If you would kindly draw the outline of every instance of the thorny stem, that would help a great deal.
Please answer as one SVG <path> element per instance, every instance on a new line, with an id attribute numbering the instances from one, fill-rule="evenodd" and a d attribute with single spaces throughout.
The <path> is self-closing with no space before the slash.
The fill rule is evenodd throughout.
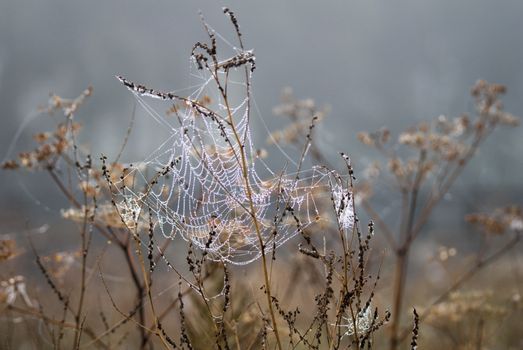
<path id="1" fill-rule="evenodd" d="M 342 279 L 343 289 L 337 307 L 336 313 L 339 321 L 342 318 L 341 310 L 345 293 L 349 292 L 348 284 L 349 252 L 349 244 L 345 238 L 344 230 L 340 222 L 339 215 L 335 215 L 343 250 L 343 272 L 344 274 Z M 345 160 L 349 176 L 348 185 L 353 212 L 353 220 L 352 233 L 351 237 L 354 238 L 357 233 L 357 216 L 355 208 L 354 187 L 354 181 L 353 170 L 348 157 L 342 153 L 342 156 Z M 353 328 L 355 331 L 354 335 L 356 339 L 359 339 L 357 328 L 356 326 L 357 316 L 354 315 L 354 311 L 351 304 L 349 308 L 351 314 L 351 318 L 353 323 Z M 333 340 L 328 348 L 331 349 L 335 346 Z M 360 345 L 358 340 L 355 347 L 359 350 Z M 336 213 L 336 206 L 333 207 Z M 353 274 L 356 274 L 353 267 Z M 338 338 L 339 343 L 340 338 Z"/>
<path id="2" fill-rule="evenodd" d="M 354 311 L 352 305 L 349 305 L 349 309 L 351 314 L 352 322 L 353 322 L 354 336 L 356 340 L 356 349 L 359 350 L 360 348 L 358 332 L 357 326 L 358 310 L 356 310 L 356 314 L 355 316 Z"/>
<path id="3" fill-rule="evenodd" d="M 163 346 L 167 349 L 169 349 L 168 343 L 164 338 L 163 334 L 159 330 L 159 323 L 158 318 L 156 314 L 150 286 L 149 276 L 146 270 L 146 265 L 141 251 L 139 238 L 137 231 L 128 233 L 133 236 L 133 240 L 136 246 L 136 251 L 139 259 L 140 265 L 141 270 L 143 278 L 143 285 L 140 285 L 141 288 L 145 293 L 148 297 L 152 315 L 154 322 L 154 330 L 160 339 Z M 142 331 L 144 331 L 145 321 L 145 314 L 142 320 L 142 315 L 144 312 L 143 307 L 140 307 L 140 315 L 141 319 L 140 322 Z M 147 338 L 145 332 L 142 332 L 142 341 L 141 348 L 145 347 L 147 343 Z M 144 297 L 140 296 L 140 301 L 143 306 L 143 298 Z"/>
<path id="4" fill-rule="evenodd" d="M 124 246 L 124 254 L 130 274 L 136 289 L 136 292 L 139 305 L 138 314 L 140 324 L 145 325 L 145 315 L 143 307 L 143 303 L 144 293 L 143 287 L 138 275 L 132 255 L 131 250 L 131 246 L 128 238 Z M 142 327 L 138 327 L 140 332 L 141 346 L 143 347 L 146 342 L 146 330 Z"/>
<path id="5" fill-rule="evenodd" d="M 225 104 L 228 117 L 228 123 L 233 133 L 235 140 L 239 147 L 242 173 L 243 181 L 244 179 L 247 197 L 249 204 L 249 213 L 252 218 L 261 252 L 262 263 L 265 286 L 265 291 L 273 328 L 277 343 L 278 349 L 282 350 L 282 345 L 280 340 L 276 318 L 272 303 L 272 295 L 270 285 L 270 281 L 265 250 L 265 246 L 258 220 L 256 210 L 254 206 L 252 191 L 250 184 L 247 162 L 245 151 L 245 145 L 236 128 L 226 92 L 222 86 L 218 77 L 218 74 L 209 69 L 218 87 Z"/>
<path id="6" fill-rule="evenodd" d="M 224 101 L 227 112 L 228 120 L 227 122 L 231 128 L 236 142 L 240 149 L 240 159 L 239 161 L 232 144 L 231 147 L 236 159 L 240 162 L 241 160 L 242 175 L 245 183 L 245 187 L 249 204 L 249 213 L 252 218 L 260 247 L 265 284 L 265 292 L 266 296 L 274 332 L 277 342 L 278 349 L 282 350 L 275 314 L 273 308 L 270 284 L 270 280 L 265 251 L 265 247 L 258 220 L 256 210 L 254 206 L 252 191 L 249 180 L 249 176 L 246 156 L 245 151 L 245 142 L 242 142 L 242 138 L 238 133 L 235 126 L 231 109 L 229 103 L 227 93 L 227 88 L 228 70 L 226 70 L 226 74 L 225 89 L 222 85 L 218 76 L 218 66 L 215 54 L 210 53 L 214 63 L 214 69 L 212 69 L 206 64 L 207 69 L 212 74 Z M 227 8 L 223 11 L 228 14 L 235 27 L 241 48 L 244 49 L 239 28 L 232 12 L 229 12 Z M 249 74 L 246 66 L 245 68 L 247 91 L 247 113 L 249 113 L 250 103 L 250 89 Z M 213 37 L 204 21 L 205 27 L 210 37 Z M 247 135 L 247 130 L 245 131 L 244 141 Z"/>
<path id="7" fill-rule="evenodd" d="M 75 330 L 75 339 L 74 346 L 75 348 L 79 347 L 80 343 L 81 332 L 79 332 L 79 327 L 80 319 L 82 315 L 84 300 L 85 293 L 86 289 L 86 277 L 87 259 L 89 240 L 87 236 L 87 222 L 88 218 L 87 216 L 88 212 L 87 201 L 88 201 L 86 192 L 84 190 L 83 194 L 84 200 L 84 216 L 82 225 L 81 234 L 80 232 L 82 243 L 81 252 L 82 256 L 81 273 L 80 294 L 78 304 L 78 310 L 75 317 L 77 325 L 77 327 Z"/>
<path id="8" fill-rule="evenodd" d="M 250 210 L 250 214 L 253 220 L 261 251 L 261 254 L 263 269 L 265 284 L 265 291 L 274 332 L 277 341 L 278 349 L 282 350 L 282 347 L 279 335 L 275 314 L 273 309 L 269 275 L 267 265 L 265 250 L 265 244 L 263 240 L 252 196 L 252 190 L 250 185 L 245 150 L 245 145 L 242 143 L 234 124 L 231 110 L 226 96 L 223 95 L 229 117 L 229 121 L 236 140 L 238 142 L 240 149 L 240 153 L 242 165 L 242 173 L 245 183 Z"/>

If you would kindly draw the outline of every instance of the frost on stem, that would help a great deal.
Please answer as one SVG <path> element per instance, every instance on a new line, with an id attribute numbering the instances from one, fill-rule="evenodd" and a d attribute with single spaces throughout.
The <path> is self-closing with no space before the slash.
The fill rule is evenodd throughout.
<path id="1" fill-rule="evenodd" d="M 349 192 L 340 185 L 336 185 L 332 190 L 333 199 L 334 199 L 335 208 L 340 224 L 343 229 L 351 229 L 354 222 L 354 212 L 351 197 L 351 193 Z"/>
<path id="2" fill-rule="evenodd" d="M 369 306 L 362 310 L 356 315 L 354 321 L 350 315 L 342 317 L 346 323 L 339 326 L 346 330 L 342 336 L 352 336 L 356 334 L 356 333 L 360 336 L 365 334 L 371 330 L 373 323 L 373 315 L 372 308 Z"/>

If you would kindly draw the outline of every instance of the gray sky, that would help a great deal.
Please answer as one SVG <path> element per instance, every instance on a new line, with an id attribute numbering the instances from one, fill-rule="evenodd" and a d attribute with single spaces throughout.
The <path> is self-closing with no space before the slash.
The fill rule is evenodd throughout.
<path id="1" fill-rule="evenodd" d="M 523 114 L 523 1 L 452 0 L 422 1 L 312 1 L 308 0 L 222 1 L 140 1 L 0 0 L 0 101 L 2 120 L 0 147 L 2 160 L 24 118 L 30 117 L 37 106 L 45 103 L 51 91 L 65 97 L 75 97 L 88 85 L 94 86 L 94 94 L 78 117 L 83 122 L 93 154 L 107 153 L 121 143 L 133 106 L 133 98 L 114 78 L 114 74 L 123 74 L 134 80 L 165 90 L 184 88 L 191 84 L 189 57 L 193 42 L 206 39 L 197 13 L 201 9 L 209 23 L 227 38 L 234 39 L 230 24 L 220 10 L 227 5 L 237 13 L 247 47 L 254 49 L 258 60 L 253 83 L 256 100 L 268 125 L 274 127 L 282 124 L 271 113 L 283 87 L 292 86 L 297 97 L 314 97 L 319 104 L 330 104 L 333 110 L 319 133 L 326 152 L 345 151 L 363 163 L 374 155 L 359 144 L 355 136 L 359 130 L 374 130 L 386 124 L 397 131 L 408 125 L 444 114 L 451 116 L 473 111 L 468 89 L 479 78 L 506 84 L 510 90 L 505 100 L 506 109 L 517 115 Z M 523 133 L 520 129 L 499 131 L 483 149 L 481 157 L 473 163 L 463 184 L 483 184 L 493 190 L 497 188 L 521 190 Z M 22 177 L 4 173 L 0 193 L 10 200 L 19 201 L 20 208 L 35 203 L 21 192 L 17 184 L 23 180 L 30 193 L 41 199 L 49 189 L 30 182 L 39 176 Z M 139 112 L 128 156 L 154 145 L 156 134 L 152 131 L 144 113 Z M 32 131 L 45 124 L 40 116 L 24 130 L 14 150 L 25 150 Z"/>

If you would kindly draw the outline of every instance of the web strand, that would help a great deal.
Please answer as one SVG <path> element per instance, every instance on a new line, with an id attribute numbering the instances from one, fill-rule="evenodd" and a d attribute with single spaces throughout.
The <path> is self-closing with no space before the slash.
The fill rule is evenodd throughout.
<path id="1" fill-rule="evenodd" d="M 312 225 L 329 218 L 325 203 L 331 200 L 345 228 L 349 228 L 353 220 L 353 213 L 347 190 L 338 181 L 340 177 L 331 170 L 320 166 L 294 172 L 275 172 L 257 156 L 250 128 L 250 80 L 252 72 L 245 67 L 254 63 L 252 51 L 235 50 L 235 56 L 221 61 L 214 57 L 208 61 L 203 54 L 192 54 L 202 83 L 187 97 L 146 87 L 121 77 L 117 77 L 133 94 L 145 111 L 163 128 L 169 130 L 170 136 L 141 164 L 156 171 L 155 181 L 148 180 L 143 167 L 132 167 L 126 176 L 134 176 L 146 185 L 143 191 L 127 188 L 119 183 L 114 184 L 120 197 L 119 209 L 137 221 L 143 208 L 148 208 L 155 218 L 155 226 L 167 238 L 172 239 L 179 236 L 204 252 L 210 259 L 239 265 L 251 263 L 262 255 L 256 224 L 266 253 L 280 246 Z M 150 106 L 144 98 L 153 98 L 175 103 L 173 110 L 179 125 L 174 125 Z M 235 70 L 245 69 L 247 82 L 238 82 L 231 77 Z M 242 88 L 245 96 L 230 98 L 228 89 L 234 86 Z M 203 44 L 194 46 L 210 54 L 214 50 Z M 261 178 L 258 169 L 264 169 L 270 173 L 269 178 Z M 282 149 L 282 154 L 294 164 L 299 164 L 293 160 Z"/>

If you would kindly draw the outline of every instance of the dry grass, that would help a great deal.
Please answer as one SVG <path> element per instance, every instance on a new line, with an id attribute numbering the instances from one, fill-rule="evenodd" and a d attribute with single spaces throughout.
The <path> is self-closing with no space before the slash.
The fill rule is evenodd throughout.
<path id="1" fill-rule="evenodd" d="M 249 121 L 251 75 L 256 66 L 254 53 L 245 49 L 236 16 L 226 8 L 240 47 L 233 57 L 221 58 L 215 33 L 204 23 L 209 40 L 196 43 L 191 54 L 198 69 L 208 75 L 220 104 L 207 96 L 197 99 L 151 89 L 119 76 L 120 81 L 138 97 L 155 97 L 173 103 L 167 114 L 185 126 L 189 157 L 207 169 L 233 159 L 224 170 L 238 169 L 233 193 L 228 179 L 210 178 L 226 196 L 234 219 L 209 212 L 198 231 L 189 223 L 192 214 L 182 217 L 170 210 L 185 199 L 166 194 L 190 186 L 180 181 L 174 188 L 164 185 L 175 176 L 181 158 L 172 158 L 160 168 L 146 169 L 148 165 L 119 163 L 121 153 L 113 160 L 81 151 L 75 140 L 82 127 L 75 119 L 92 92 L 90 87 L 74 100 L 53 96 L 44 112 L 64 116 L 54 131 L 35 134 L 36 147 L 3 164 L 4 171 L 33 171 L 35 177 L 48 175 L 71 206 L 62 210 L 63 219 L 74 223 L 77 230 L 77 249 L 44 255 L 31 242 L 3 236 L 0 242 L 1 283 L 0 288 L 1 348 L 59 348 L 316 349 L 425 348 L 488 349 L 520 348 L 523 340 L 518 331 L 522 326 L 520 254 L 513 253 L 523 230 L 523 218 L 519 205 L 467 216 L 467 221 L 477 226 L 485 242 L 475 254 L 462 255 L 451 243 L 434 251 L 434 257 L 415 269 L 430 272 L 435 265 L 449 274 L 435 286 L 428 286 L 421 276 L 411 276 L 411 255 L 419 246 L 419 239 L 436 207 L 487 138 L 498 128 L 518 126 L 518 119 L 504 110 L 500 99 L 506 88 L 480 80 L 472 89 L 476 112 L 453 119 L 442 118 L 407 129 L 395 139 L 388 130 L 359 134 L 360 141 L 384 155 L 385 165 L 375 164 L 356 181 L 350 156 L 340 154 L 341 172 L 315 143 L 315 126 L 329 113 L 311 100 L 298 100 L 287 90 L 274 114 L 289 119 L 289 126 L 272 134 L 267 142 L 296 150 L 296 172 L 282 172 L 258 185 L 250 163 L 273 156 L 265 150 L 252 150 L 245 126 L 237 119 L 231 80 L 243 78 L 244 110 Z M 403 204 L 396 216 L 400 222 L 388 222 L 379 216 L 372 198 L 376 181 L 389 181 L 392 189 Z M 194 130 L 184 124 L 187 115 L 216 129 L 216 140 L 190 137 Z M 306 162 L 316 164 L 323 185 L 304 185 Z M 32 257 L 43 278 L 26 277 L 19 261 Z M 237 257 L 247 250 L 254 255 L 249 265 L 238 265 Z M 300 204 L 301 198 L 314 199 L 314 215 Z M 212 194 L 202 190 L 195 202 L 203 207 Z M 273 207 L 265 212 L 259 202 L 264 192 Z M 163 230 L 166 222 L 174 222 L 167 236 Z M 372 249 L 376 243 L 389 245 L 386 250 Z M 373 219 L 362 224 L 363 210 Z M 290 241 L 279 240 L 286 235 L 297 236 Z M 157 199 L 168 198 L 162 207 Z"/>

